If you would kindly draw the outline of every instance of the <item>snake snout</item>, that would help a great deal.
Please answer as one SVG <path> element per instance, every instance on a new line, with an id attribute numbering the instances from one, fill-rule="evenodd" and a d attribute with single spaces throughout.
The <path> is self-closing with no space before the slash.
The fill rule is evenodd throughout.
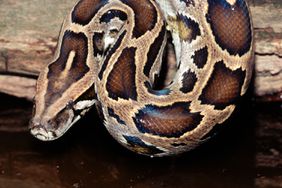
<path id="1" fill-rule="evenodd" d="M 38 139 L 44 141 L 51 141 L 56 139 L 57 137 L 55 132 L 51 131 L 47 131 L 43 125 L 37 124 L 35 124 L 29 127 L 29 128 L 32 135 Z"/>

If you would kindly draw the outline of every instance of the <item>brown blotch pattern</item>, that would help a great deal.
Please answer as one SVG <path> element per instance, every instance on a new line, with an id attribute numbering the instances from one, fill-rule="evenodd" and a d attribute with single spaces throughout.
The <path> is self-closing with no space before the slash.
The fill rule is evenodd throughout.
<path id="1" fill-rule="evenodd" d="M 133 119 L 135 123 L 137 128 L 140 132 L 155 135 L 172 138 L 173 137 L 177 138 L 181 136 L 187 132 L 194 130 L 198 126 L 201 121 L 203 117 L 199 112 L 195 113 L 190 112 L 189 107 L 191 103 L 183 103 L 179 102 L 174 104 L 170 106 L 161 107 L 152 105 L 148 105 L 144 108 L 139 111 Z"/>
<path id="2" fill-rule="evenodd" d="M 208 56 L 208 48 L 206 47 L 203 48 L 197 51 L 195 51 L 195 53 L 192 57 L 194 64 L 199 68 L 203 68 L 207 62 Z"/>
<path id="3" fill-rule="evenodd" d="M 203 104 L 211 104 L 215 106 L 215 109 L 223 109 L 227 106 L 235 103 L 236 99 L 240 96 L 241 88 L 243 84 L 245 76 L 245 72 L 240 69 L 233 71 L 226 67 L 222 60 L 221 62 L 216 63 L 214 70 L 207 84 L 203 90 L 201 97 L 200 95 L 200 100 L 201 100 Z"/>
<path id="4" fill-rule="evenodd" d="M 126 34 L 126 31 L 124 31 L 119 37 L 113 46 L 113 48 L 112 46 L 108 52 L 107 51 L 106 58 L 103 63 L 98 75 L 99 79 L 102 80 L 104 72 L 106 69 L 111 58 L 116 51 L 120 46 Z M 94 40 L 94 46 L 95 44 L 96 46 L 95 42 Z M 95 50 L 95 46 L 94 47 Z"/>
<path id="5" fill-rule="evenodd" d="M 48 85 L 46 94 L 45 98 L 46 106 L 48 106 L 61 97 L 66 90 L 74 83 L 81 79 L 90 69 L 85 63 L 87 58 L 88 53 L 87 42 L 87 37 L 82 33 L 77 34 L 70 31 L 66 31 L 63 38 L 59 58 L 54 62 L 49 65 L 49 70 L 47 75 L 48 81 Z M 65 70 L 68 58 L 71 51 L 75 51 L 75 56 L 71 65 L 70 69 L 69 69 L 66 74 Z"/>
<path id="6" fill-rule="evenodd" d="M 154 41 L 150 47 L 150 48 L 147 54 L 147 61 L 144 67 L 144 69 L 143 71 L 146 76 L 149 77 L 150 72 L 153 65 L 156 60 L 157 57 L 160 52 L 160 50 L 165 38 L 166 30 L 165 26 L 164 24 L 161 30 L 161 31 L 158 36 Z"/>
<path id="7" fill-rule="evenodd" d="M 138 38 L 143 35 L 148 31 L 152 30 L 155 26 L 157 22 L 157 17 L 158 17 L 156 8 L 154 6 L 151 1 L 147 0 L 141 0 L 143 1 L 137 0 L 120 0 L 124 3 L 133 9 L 134 13 L 135 21 L 135 25 L 133 31 L 133 38 Z"/>
<path id="8" fill-rule="evenodd" d="M 216 41 L 221 48 L 227 50 L 232 56 L 237 54 L 242 55 L 249 51 L 251 46 L 252 36 L 251 23 L 249 14 L 247 6 L 244 0 L 237 0 L 235 4 L 232 6 L 224 0 L 208 0 L 209 4 L 208 14 L 206 16 L 207 20 L 210 24 L 212 31 Z"/>
<path id="9" fill-rule="evenodd" d="M 188 42 L 191 42 L 196 39 L 196 37 L 201 35 L 201 33 L 199 25 L 197 22 L 181 14 L 177 16 L 179 17 L 178 18 L 179 34 L 181 39 Z"/>
<path id="10" fill-rule="evenodd" d="M 76 6 L 75 6 L 73 11 L 72 14 L 72 21 L 79 24 L 84 25 L 86 25 L 92 20 L 95 15 L 102 7 L 108 3 L 108 0 L 80 0 Z"/>
<path id="11" fill-rule="evenodd" d="M 125 48 L 118 59 L 109 75 L 107 80 L 106 87 L 110 97 L 113 99 L 118 100 L 118 98 L 129 99 L 129 98 L 135 100 L 137 99 L 137 94 L 135 80 L 135 74 L 136 70 L 135 59 L 136 48 L 132 47 L 130 48 Z"/>
<path id="12" fill-rule="evenodd" d="M 184 92 L 182 93 L 187 93 L 192 91 L 197 81 L 197 78 L 195 73 L 190 71 L 190 70 L 188 71 L 183 74 L 182 83 L 182 88 L 180 88 L 180 91 Z"/>

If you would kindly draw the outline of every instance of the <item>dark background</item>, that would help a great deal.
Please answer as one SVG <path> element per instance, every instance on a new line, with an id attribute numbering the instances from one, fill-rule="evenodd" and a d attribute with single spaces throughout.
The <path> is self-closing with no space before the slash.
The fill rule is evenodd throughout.
<path id="1" fill-rule="evenodd" d="M 129 151 L 121 146 L 110 136 L 93 110 L 72 128 L 67 134 L 57 141 L 48 143 L 42 142 L 32 137 L 27 129 L 28 124 L 32 111 L 32 103 L 27 101 L 1 94 L 0 119 L 0 188 L 16 187 L 21 188 L 29 187 L 50 188 L 87 187 L 91 188 L 96 187 L 166 187 L 225 188 L 282 187 L 282 159 L 281 155 L 282 131 L 282 113 L 281 106 L 276 103 L 258 103 L 252 100 L 249 95 L 243 98 L 234 114 L 221 128 L 217 136 L 209 142 L 195 150 L 179 156 L 162 158 L 151 158 L 138 155 Z"/>

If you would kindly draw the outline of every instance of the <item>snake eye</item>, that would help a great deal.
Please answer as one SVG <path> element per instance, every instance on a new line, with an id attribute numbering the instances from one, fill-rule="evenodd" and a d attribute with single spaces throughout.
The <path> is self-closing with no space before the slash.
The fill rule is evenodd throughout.
<path id="1" fill-rule="evenodd" d="M 72 109 L 74 105 L 74 102 L 72 100 L 68 102 L 66 106 L 66 109 Z"/>

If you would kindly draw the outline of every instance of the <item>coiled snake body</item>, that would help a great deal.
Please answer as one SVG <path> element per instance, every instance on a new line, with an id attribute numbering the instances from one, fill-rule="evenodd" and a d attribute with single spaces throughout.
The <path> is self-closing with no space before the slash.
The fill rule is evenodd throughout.
<path id="1" fill-rule="evenodd" d="M 252 53 L 252 26 L 248 9 L 245 0 L 80 0 L 75 6 L 65 20 L 61 32 L 58 44 L 58 48 L 53 61 L 41 73 L 38 80 L 35 100 L 34 115 L 30 125 L 31 133 L 41 140 L 53 140 L 64 134 L 94 103 L 100 111 L 104 118 L 104 124 L 111 135 L 124 146 L 141 154 L 153 156 L 162 156 L 176 154 L 192 149 L 209 139 L 209 134 L 217 124 L 221 124 L 230 116 L 234 109 L 236 100 L 245 93 L 251 77 L 253 65 L 251 61 Z M 175 58 L 175 71 L 167 70 L 173 77 L 161 85 L 157 78 L 162 73 L 167 46 L 172 42 L 174 46 Z"/>

